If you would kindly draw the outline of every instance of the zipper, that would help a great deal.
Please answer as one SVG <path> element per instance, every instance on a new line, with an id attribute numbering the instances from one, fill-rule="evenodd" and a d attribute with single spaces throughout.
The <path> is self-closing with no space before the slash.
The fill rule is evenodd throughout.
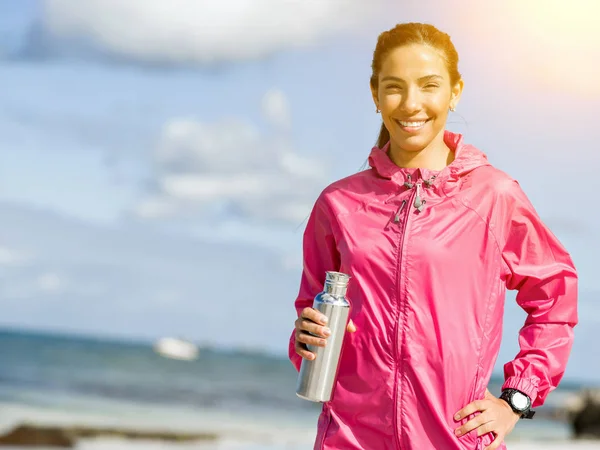
<path id="1" fill-rule="evenodd" d="M 405 245 L 405 238 L 408 230 L 411 208 L 406 209 L 407 204 L 410 202 L 418 214 L 424 209 L 426 201 L 422 196 L 423 192 L 423 183 L 427 188 L 431 187 L 437 175 L 425 180 L 419 180 L 413 183 L 410 175 L 407 175 L 407 180 L 403 184 L 408 190 L 412 190 L 409 200 L 403 199 L 394 216 L 393 222 L 399 225 L 401 214 L 406 210 L 404 214 L 404 220 L 402 224 L 397 260 L 397 300 L 399 313 L 396 323 L 394 346 L 396 365 L 395 363 L 394 386 L 394 435 L 397 450 L 401 449 L 400 443 L 403 435 L 401 418 L 398 412 L 398 405 L 400 369 L 403 369 L 402 364 L 403 353 L 402 344 L 399 336 L 405 332 L 400 322 L 404 325 L 404 320 L 403 313 L 405 312 L 406 302 L 402 297 L 403 276 L 402 265 L 403 254 Z M 400 404 L 402 401 L 403 392 L 400 392 Z"/>
<path id="2" fill-rule="evenodd" d="M 395 346 L 396 360 L 394 390 L 394 419 L 395 431 L 394 433 L 397 450 L 401 449 L 400 443 L 402 431 L 400 430 L 401 420 L 398 413 L 398 394 L 399 388 L 398 384 L 399 376 L 399 368 L 402 361 L 402 351 L 401 344 L 399 339 L 401 331 L 400 321 L 403 310 L 400 305 L 405 306 L 402 300 L 402 277 L 401 262 L 402 264 L 405 237 L 408 231 L 408 225 L 411 209 L 406 209 L 399 245 L 397 261 L 397 299 L 399 312 L 397 322 L 396 320 Z M 408 202 L 405 198 L 402 202 L 395 216 L 394 220 L 395 224 L 400 222 L 400 215 L 405 208 Z M 417 194 L 415 190 L 411 193 L 410 202 L 416 201 Z"/>

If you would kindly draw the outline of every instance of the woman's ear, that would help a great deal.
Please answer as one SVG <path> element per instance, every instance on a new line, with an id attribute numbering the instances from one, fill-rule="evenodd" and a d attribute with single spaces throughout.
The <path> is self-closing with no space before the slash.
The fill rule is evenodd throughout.
<path id="1" fill-rule="evenodd" d="M 454 86 L 452 89 L 450 107 L 454 110 L 460 100 L 464 86 L 464 82 L 461 78 Z"/>

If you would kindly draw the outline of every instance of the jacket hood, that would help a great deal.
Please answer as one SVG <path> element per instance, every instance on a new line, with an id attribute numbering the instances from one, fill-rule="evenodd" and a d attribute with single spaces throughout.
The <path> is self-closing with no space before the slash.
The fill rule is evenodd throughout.
<path id="1" fill-rule="evenodd" d="M 389 141 L 383 148 L 373 147 L 369 157 L 369 164 L 379 176 L 400 182 L 404 182 L 405 177 L 409 174 L 413 174 L 418 171 L 423 179 L 435 175 L 439 183 L 449 179 L 456 180 L 477 168 L 483 166 L 490 165 L 486 155 L 474 146 L 464 143 L 462 135 L 445 130 L 444 135 L 444 141 L 451 150 L 455 152 L 455 158 L 452 163 L 440 171 L 436 171 L 425 169 L 406 169 L 398 167 L 389 157 L 388 153 L 390 144 Z"/>

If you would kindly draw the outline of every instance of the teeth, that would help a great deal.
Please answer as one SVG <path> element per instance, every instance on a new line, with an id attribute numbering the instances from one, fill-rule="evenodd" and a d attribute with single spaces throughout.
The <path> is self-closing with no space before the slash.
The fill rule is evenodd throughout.
<path id="1" fill-rule="evenodd" d="M 426 122 L 427 121 L 413 122 L 408 122 L 398 121 L 402 126 L 409 127 L 419 127 L 425 124 Z"/>

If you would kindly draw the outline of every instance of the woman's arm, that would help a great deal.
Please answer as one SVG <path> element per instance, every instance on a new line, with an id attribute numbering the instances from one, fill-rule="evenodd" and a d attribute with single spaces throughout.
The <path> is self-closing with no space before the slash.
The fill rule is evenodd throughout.
<path id="1" fill-rule="evenodd" d="M 524 325 L 519 333 L 520 350 L 515 359 L 505 364 L 504 369 L 505 381 L 502 389 L 514 388 L 530 396 L 534 407 L 543 404 L 548 394 L 557 387 L 563 376 L 573 343 L 573 329 L 578 321 L 577 303 L 578 291 L 578 282 L 576 270 L 569 254 L 559 241 L 542 222 L 532 205 L 516 181 L 512 181 L 503 194 L 503 218 L 496 223 L 501 239 L 503 260 L 506 264 L 506 284 L 509 290 L 518 290 L 516 301 L 528 314 Z"/>
<path id="2" fill-rule="evenodd" d="M 295 302 L 295 306 L 298 316 L 305 307 L 312 307 L 314 298 L 317 294 L 323 290 L 326 275 L 326 271 L 339 271 L 340 259 L 332 229 L 332 214 L 325 195 L 321 194 L 315 203 L 307 223 L 303 238 L 303 271 L 301 277 L 299 292 Z M 289 356 L 296 369 L 300 370 L 301 358 L 295 351 L 295 329 L 289 340 Z"/>

